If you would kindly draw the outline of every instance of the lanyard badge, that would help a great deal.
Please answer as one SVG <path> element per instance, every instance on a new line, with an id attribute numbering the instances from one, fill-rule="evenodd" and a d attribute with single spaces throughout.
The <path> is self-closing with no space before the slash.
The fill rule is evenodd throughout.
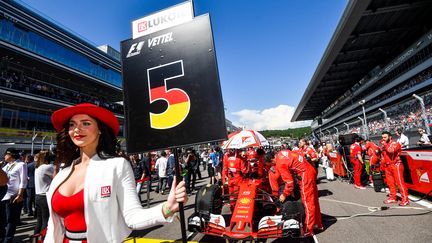
<path id="1" fill-rule="evenodd" d="M 9 180 L 10 178 L 12 173 L 11 172 L 14 167 L 16 164 L 16 162 L 12 163 L 6 170 L 7 176 Z"/>

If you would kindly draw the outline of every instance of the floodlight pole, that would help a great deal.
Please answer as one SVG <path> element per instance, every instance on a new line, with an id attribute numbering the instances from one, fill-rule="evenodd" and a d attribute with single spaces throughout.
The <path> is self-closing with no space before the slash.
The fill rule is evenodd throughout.
<path id="1" fill-rule="evenodd" d="M 338 140 L 339 135 L 339 131 L 337 127 L 332 127 L 336 130 L 336 135 Z"/>
<path id="2" fill-rule="evenodd" d="M 417 99 L 418 100 L 419 100 L 421 106 L 422 112 L 422 117 L 425 124 L 425 129 L 428 135 L 430 135 L 430 131 L 429 124 L 426 114 L 426 111 L 424 103 L 423 98 L 415 94 L 413 94 L 413 97 Z"/>
<path id="3" fill-rule="evenodd" d="M 386 130 L 390 132 L 390 130 L 387 116 L 387 112 L 381 108 L 379 108 L 379 112 L 380 110 L 384 115 L 385 124 Z"/>
<path id="4" fill-rule="evenodd" d="M 363 115 L 364 119 L 364 123 L 363 123 L 365 131 L 365 139 L 368 139 L 369 137 L 369 133 L 367 123 L 366 115 L 364 106 L 365 102 L 364 98 L 363 100 L 359 101 L 359 103 L 362 107 Z"/>
<path id="5" fill-rule="evenodd" d="M 44 142 L 46 137 L 45 135 L 42 139 L 41 148 L 41 150 L 44 150 Z"/>
<path id="6" fill-rule="evenodd" d="M 365 129 L 364 122 L 363 118 L 362 118 L 358 116 L 357 118 L 360 120 L 361 120 L 363 129 L 362 128 L 363 132 L 363 136 L 367 136 L 366 135 Z"/>
<path id="7" fill-rule="evenodd" d="M 35 132 L 35 128 L 33 128 L 33 133 L 31 141 L 31 155 L 34 155 L 34 142 L 38 134 Z"/>
<path id="8" fill-rule="evenodd" d="M 51 137 L 50 135 L 50 142 L 49 151 L 50 153 L 54 152 L 52 151 L 54 146 L 53 139 L 52 135 Z"/>
<path id="9" fill-rule="evenodd" d="M 344 126 L 345 124 L 347 128 L 347 134 L 349 132 L 350 128 L 348 123 L 344 122 Z"/>

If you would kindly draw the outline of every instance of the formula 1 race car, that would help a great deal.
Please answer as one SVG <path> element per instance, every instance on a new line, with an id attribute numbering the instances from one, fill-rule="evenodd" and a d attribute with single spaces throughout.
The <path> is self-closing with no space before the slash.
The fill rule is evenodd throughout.
<path id="1" fill-rule="evenodd" d="M 282 204 L 273 197 L 269 192 L 265 190 L 267 179 L 243 178 L 239 184 L 239 188 L 238 193 L 230 195 L 222 193 L 222 187 L 219 185 L 208 185 L 200 189 L 196 196 L 195 212 L 188 219 L 188 230 L 192 232 L 199 232 L 205 234 L 223 237 L 228 242 L 250 241 L 253 242 L 264 242 L 269 238 L 279 238 L 283 237 L 300 238 L 304 237 L 304 209 L 301 200 L 295 197 L 287 201 Z M 235 200 L 235 206 L 232 213 L 223 214 L 222 211 L 224 204 L 230 201 Z"/>

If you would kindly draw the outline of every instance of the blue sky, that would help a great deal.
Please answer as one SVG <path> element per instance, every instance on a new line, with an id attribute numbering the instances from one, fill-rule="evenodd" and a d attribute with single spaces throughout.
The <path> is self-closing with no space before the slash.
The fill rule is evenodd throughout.
<path id="1" fill-rule="evenodd" d="M 223 97 L 226 110 L 226 117 L 236 124 L 251 129 L 281 129 L 309 125 L 310 122 L 291 123 L 290 119 L 304 92 L 333 34 L 347 4 L 348 0 L 237 0 L 193 0 L 195 15 L 209 13 L 211 18 Z M 131 21 L 154 12 L 182 2 L 178 0 L 130 0 L 126 1 L 112 0 L 76 0 L 72 1 L 56 0 L 20 0 L 23 2 L 93 43 L 97 45 L 108 44 L 119 50 L 120 42 L 131 37 Z"/>

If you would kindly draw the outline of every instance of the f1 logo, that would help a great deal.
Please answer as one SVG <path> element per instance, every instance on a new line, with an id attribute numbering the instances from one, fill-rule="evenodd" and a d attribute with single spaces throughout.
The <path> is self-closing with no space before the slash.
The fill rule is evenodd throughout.
<path id="1" fill-rule="evenodd" d="M 132 44 L 128 53 L 126 57 L 127 58 L 140 54 L 140 53 L 145 41 L 143 41 L 136 43 Z"/>

